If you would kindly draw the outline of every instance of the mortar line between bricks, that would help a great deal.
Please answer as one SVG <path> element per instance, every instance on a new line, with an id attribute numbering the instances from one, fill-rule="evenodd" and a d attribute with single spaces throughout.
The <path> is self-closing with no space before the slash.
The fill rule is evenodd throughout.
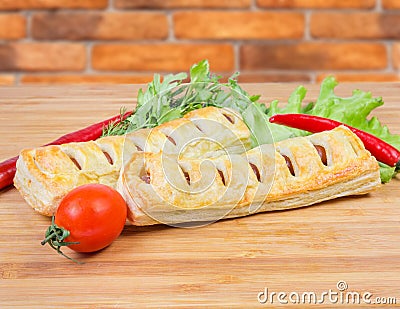
<path id="1" fill-rule="evenodd" d="M 249 10 L 255 12 L 253 11 L 258 11 L 258 7 L 256 2 L 258 1 L 256 0 L 251 0 L 251 1 L 250 5 Z"/>
<path id="2" fill-rule="evenodd" d="M 78 8 L 49 9 L 42 8 L 31 10 L 26 10 L 21 12 L 28 12 L 33 14 L 40 13 L 54 14 L 63 13 L 98 13 L 106 12 L 110 11 L 120 13 L 159 13 L 172 12 L 170 13 L 179 12 L 206 12 L 210 11 L 215 12 L 238 12 L 242 13 L 249 12 L 260 12 L 283 13 L 303 13 L 310 10 L 316 13 L 340 13 L 344 14 L 353 13 L 365 13 L 377 11 L 380 12 L 392 11 L 390 10 L 386 10 L 382 7 L 364 8 L 299 8 L 295 9 L 291 8 L 266 8 L 255 6 L 254 11 L 252 6 L 244 8 L 180 8 L 158 9 L 119 9 L 112 5 L 113 0 L 111 0 L 110 5 L 104 8 L 94 8 L 90 9 Z M 14 11 L 1 11 L 0 15 L 15 14 L 19 14 Z M 400 11 L 397 10 L 392 13 L 400 13 Z"/>
<path id="3" fill-rule="evenodd" d="M 151 75 L 152 77 L 155 71 L 106 71 L 96 70 L 92 69 L 88 75 L 84 70 L 82 75 L 82 71 L 38 71 L 11 71 L 1 72 L 0 74 L 4 74 L 4 73 L 13 75 L 17 74 L 35 76 L 63 76 L 67 75 L 88 76 L 97 76 L 101 75 L 112 77 L 125 76 L 129 76 L 131 75 L 135 77 L 137 76 L 142 77 Z M 173 72 L 175 71 L 170 71 Z"/>
<path id="4" fill-rule="evenodd" d="M 116 10 L 114 8 L 114 0 L 108 0 L 108 6 L 103 10 L 106 12 L 115 12 Z"/>
<path id="5" fill-rule="evenodd" d="M 373 12 L 376 8 L 376 6 L 369 8 L 272 8 L 260 7 L 251 3 L 249 7 L 239 8 L 195 8 L 197 7 L 189 8 L 164 8 L 166 9 L 158 8 L 153 9 L 147 8 L 139 8 L 123 9 L 112 6 L 112 11 L 122 13 L 124 12 L 129 13 L 164 13 L 169 12 L 173 13 L 178 12 L 192 12 L 196 13 L 203 12 L 215 12 L 220 13 L 229 12 L 250 13 L 254 12 L 287 13 L 303 13 L 307 11 L 313 11 L 316 13 L 340 13 L 344 14 L 349 13 L 364 13 Z M 75 12 L 80 13 L 87 13 L 93 11 L 98 12 L 107 11 L 108 7 L 104 9 L 62 9 L 62 12 L 71 13 Z M 35 9 L 34 12 L 49 12 L 49 9 Z M 381 11 L 384 11 L 383 7 Z"/>
<path id="6" fill-rule="evenodd" d="M 239 72 L 240 70 L 240 44 L 235 42 L 235 43 L 231 44 L 233 45 L 234 53 L 234 72 Z"/>
<path id="7" fill-rule="evenodd" d="M 373 11 L 380 13 L 382 13 L 383 9 L 382 2 L 381 0 L 376 0 L 376 4 L 374 9 L 376 9 Z"/>
<path id="8" fill-rule="evenodd" d="M 31 11 L 27 11 L 22 14 L 26 19 L 26 34 L 24 39 L 20 40 L 20 42 L 33 42 L 32 35 L 32 13 Z"/>
<path id="9" fill-rule="evenodd" d="M 44 44 L 59 43 L 83 44 L 86 42 L 90 42 L 94 44 L 105 45 L 121 45 L 125 46 L 134 45 L 164 45 L 169 43 L 172 45 L 217 45 L 215 46 L 237 43 L 243 44 L 251 43 L 255 43 L 259 42 L 260 44 L 269 43 L 268 45 L 274 44 L 285 43 L 300 43 L 302 39 L 280 39 L 276 40 L 266 39 L 252 39 L 248 40 L 242 39 L 230 39 L 232 38 L 224 39 L 181 39 L 169 34 L 166 39 L 131 39 L 123 40 L 119 39 L 115 40 L 107 39 L 100 39 L 74 40 L 63 39 L 35 40 L 34 42 L 39 44 L 42 43 Z M 9 40 L 0 40 L 0 42 L 9 42 Z"/>
<path id="10" fill-rule="evenodd" d="M 87 41 L 85 42 L 86 58 L 86 64 L 85 69 L 83 72 L 83 73 L 88 74 L 93 73 L 92 64 L 92 49 L 93 43 L 89 41 Z"/>
<path id="11" fill-rule="evenodd" d="M 304 35 L 303 40 L 307 42 L 311 40 L 310 26 L 311 20 L 311 10 L 306 10 L 304 13 Z"/>
<path id="12" fill-rule="evenodd" d="M 352 39 L 338 38 L 311 38 L 311 41 L 305 41 L 302 39 L 287 39 L 267 40 L 269 39 L 261 40 L 254 39 L 248 40 L 234 40 L 243 44 L 258 45 L 288 45 L 293 44 L 314 43 L 334 43 L 347 44 L 360 43 L 372 45 L 379 44 L 384 44 L 387 40 L 391 41 L 391 39 L 380 38 L 372 39 L 365 38 L 365 39 L 356 38 Z"/>
<path id="13" fill-rule="evenodd" d="M 18 86 L 21 85 L 21 78 L 22 74 L 23 73 L 19 72 L 14 74 L 15 80 L 14 85 Z"/>
<path id="14" fill-rule="evenodd" d="M 234 43 L 249 45 L 284 45 L 308 43 L 335 43 L 346 44 L 361 43 L 373 45 L 376 44 L 382 44 L 387 41 L 391 41 L 396 39 L 387 39 L 383 38 L 371 39 L 361 39 L 357 38 L 353 39 L 335 38 L 314 38 L 309 41 L 305 41 L 301 38 L 295 39 L 233 39 L 230 38 L 226 39 L 180 39 L 175 37 L 171 38 L 166 38 L 168 40 L 152 39 L 122 40 L 111 40 L 93 39 L 87 40 L 95 44 L 104 45 L 121 45 L 125 46 L 134 45 L 162 45 L 167 43 L 171 43 L 171 45 L 202 45 L 206 44 L 215 45 L 235 44 Z M 35 43 L 70 43 L 74 44 L 85 43 L 86 40 L 78 40 L 56 39 L 52 40 L 36 40 Z"/>
<path id="15" fill-rule="evenodd" d="M 311 72 L 310 77 L 310 82 L 312 83 L 316 83 L 317 78 L 317 74 L 314 70 L 314 72 Z"/>
<path id="16" fill-rule="evenodd" d="M 34 40 L 29 37 L 29 41 L 34 42 L 38 44 L 50 44 L 54 43 L 75 44 L 84 44 L 88 42 L 101 45 L 127 45 L 125 46 L 134 45 L 162 45 L 167 43 L 171 43 L 171 45 L 189 45 L 187 44 L 196 45 L 202 45 L 207 44 L 219 46 L 220 45 L 231 44 L 235 43 L 249 45 L 284 45 L 308 43 L 332 43 L 351 44 L 355 43 L 379 44 L 396 41 L 396 39 L 379 38 L 373 39 L 364 38 L 366 39 L 354 38 L 355 39 L 336 38 L 314 38 L 309 41 L 303 41 L 303 38 L 291 39 L 234 39 L 230 38 L 224 39 L 178 39 L 173 36 L 173 41 L 168 41 L 169 37 L 165 40 L 159 39 L 146 39 L 124 40 L 111 40 L 99 39 L 77 40 L 60 39 L 44 40 Z M 28 41 L 25 37 L 23 40 L 0 40 L 0 43 L 15 43 Z"/>
<path id="17" fill-rule="evenodd" d="M 270 69 L 250 70 L 240 70 L 240 75 L 249 74 L 271 74 L 295 75 L 300 74 L 309 75 L 313 73 L 322 74 L 365 74 L 396 73 L 394 72 L 384 72 L 379 69 L 364 69 L 366 70 L 358 69 L 322 69 L 318 70 L 282 69 L 274 69 Z M 31 71 L 5 71 L 0 74 L 21 75 L 46 76 L 81 75 L 81 71 Z M 94 75 L 117 76 L 121 75 L 126 76 L 132 75 L 133 76 L 144 76 L 153 75 L 154 71 L 115 71 L 93 70 L 92 73 L 94 74 L 86 74 L 91 76 Z M 163 75 L 171 72 L 181 72 L 181 69 L 176 71 L 164 71 L 159 73 Z M 211 66 L 211 71 L 214 73 L 227 73 L 224 71 L 214 71 Z"/>
<path id="18" fill-rule="evenodd" d="M 295 13 L 297 12 L 299 13 L 304 12 L 310 10 L 317 13 L 344 13 L 342 14 L 351 13 L 363 13 L 371 12 L 375 10 L 375 6 L 371 8 L 364 7 L 366 8 L 318 8 L 312 7 L 306 8 L 308 7 L 290 8 L 276 8 L 258 7 L 258 11 L 263 12 L 272 12 L 270 13 L 279 12 L 291 12 Z"/>
<path id="19" fill-rule="evenodd" d="M 330 71 L 320 70 L 316 70 L 312 71 L 306 71 L 308 72 L 301 71 L 296 74 L 300 74 L 310 77 L 308 82 L 313 83 L 319 83 L 322 81 L 317 81 L 322 77 L 340 75 L 342 74 L 350 76 L 354 75 L 373 74 L 377 74 L 377 76 L 392 75 L 396 76 L 396 73 L 385 73 L 374 71 L 365 71 L 367 72 L 356 70 L 347 71 L 335 70 Z M 297 75 L 293 72 L 288 72 L 288 74 L 281 72 L 266 71 L 259 73 L 267 75 L 272 75 L 276 74 L 286 76 Z M 297 85 L 296 87 L 308 81 L 294 80 L 292 81 L 287 81 L 290 83 L 296 83 Z M 243 77 L 247 73 L 254 73 L 250 72 L 245 71 L 247 72 L 243 72 Z M 293 90 L 296 88 L 294 86 Z M 240 75 L 239 78 L 240 80 Z M 358 81 L 361 82 L 363 81 Z"/>
<path id="20" fill-rule="evenodd" d="M 36 76 L 45 75 L 73 75 L 80 75 L 86 71 L 78 70 L 75 71 L 67 70 L 52 71 L 46 70 L 31 70 L 33 71 L 25 70 L 5 70 L 7 71 L 2 71 L 1 70 L 0 75 L 4 74 L 9 75 L 14 75 L 16 76 L 18 74 L 22 76 L 25 75 L 38 75 Z M 103 72 L 106 73 L 106 71 Z"/>
<path id="21" fill-rule="evenodd" d="M 183 7 L 153 8 L 125 8 L 127 9 L 121 8 L 116 8 L 114 7 L 115 10 L 119 12 L 155 12 L 159 11 L 166 12 L 166 11 L 179 12 L 185 11 L 192 12 L 210 11 L 221 12 L 247 12 L 251 11 L 252 6 L 251 5 L 248 7 L 207 7 Z M 273 11 L 277 11 L 280 10 L 288 12 L 289 12 L 293 9 L 288 8 L 288 9 L 282 8 L 284 9 L 273 9 Z"/>
<path id="22" fill-rule="evenodd" d="M 360 69 L 328 69 L 302 70 L 298 69 L 294 70 L 288 69 L 262 69 L 258 70 L 240 70 L 241 75 L 248 74 L 277 74 L 292 75 L 303 74 L 307 75 L 315 73 L 320 74 L 320 73 L 327 74 L 335 74 L 339 73 L 348 74 L 371 74 L 388 73 L 392 72 L 383 72 L 379 69 L 364 69 L 366 70 Z"/>
<path id="23" fill-rule="evenodd" d="M 325 14 L 339 14 L 343 15 L 362 14 L 378 14 L 387 15 L 391 14 L 394 15 L 398 15 L 400 14 L 400 10 L 396 9 L 390 9 L 386 10 L 382 8 L 380 9 L 374 7 L 374 8 L 366 10 L 347 10 L 331 9 L 324 11 L 325 10 L 316 9 L 312 9 L 313 13 L 318 14 L 318 13 Z"/>
<path id="24" fill-rule="evenodd" d="M 174 31 L 174 27 L 173 14 L 171 10 L 166 10 L 165 13 L 167 19 L 168 31 L 168 35 L 165 41 L 165 42 L 172 43 L 177 42 Z M 163 42 L 164 41 L 158 40 L 159 41 Z"/>
<path id="25" fill-rule="evenodd" d="M 258 74 L 277 75 L 281 75 L 279 74 L 286 75 L 308 75 L 313 72 L 310 70 L 306 70 L 294 69 L 296 70 L 285 69 L 281 70 L 277 69 L 272 69 L 271 67 L 271 69 L 251 70 L 241 70 L 240 73 L 239 78 L 241 75 L 250 74 Z"/>
<path id="26" fill-rule="evenodd" d="M 328 74 L 332 75 L 339 74 L 344 74 L 349 75 L 356 74 L 354 75 L 363 74 L 374 74 L 378 75 L 383 74 L 381 75 L 392 74 L 396 72 L 388 72 L 381 69 L 364 69 L 366 70 L 360 69 L 333 69 L 329 70 L 325 69 L 317 69 L 319 70 L 314 70 L 316 74 Z M 311 70 L 310 73 L 312 72 Z"/>
<path id="27" fill-rule="evenodd" d="M 32 10 L 26 11 L 35 14 L 47 14 L 51 15 L 64 14 L 91 14 L 89 13 L 98 14 L 106 13 L 131 14 L 135 13 L 138 14 L 155 14 L 160 13 L 164 14 L 168 11 L 173 11 L 175 10 L 151 9 L 129 10 L 118 9 L 112 6 L 109 6 L 103 9 L 72 9 L 66 8 L 61 10 L 39 9 Z M 0 14 L 8 14 L 11 12 L 0 12 Z"/>
<path id="28" fill-rule="evenodd" d="M 385 44 L 386 48 L 387 62 L 388 64 L 386 69 L 381 71 L 385 72 L 389 72 L 394 73 L 393 60 L 392 62 L 393 54 L 392 56 L 393 42 L 391 41 L 386 41 Z"/>
<path id="29" fill-rule="evenodd" d="M 34 14 L 38 13 L 42 14 L 46 14 L 55 15 L 62 13 L 62 14 L 67 13 L 69 14 L 74 13 L 99 13 L 107 11 L 108 7 L 104 7 L 106 8 L 90 8 L 86 9 L 82 8 L 75 8 L 77 9 L 71 8 L 67 8 L 51 9 L 47 8 L 29 9 L 25 11 Z"/>
<path id="30" fill-rule="evenodd" d="M 353 73 L 358 74 L 370 74 L 389 73 L 393 72 L 383 72 L 379 69 L 334 69 L 315 69 L 317 70 L 308 69 L 310 70 L 300 69 L 293 70 L 289 69 L 276 69 L 270 68 L 272 69 L 250 70 L 239 70 L 240 75 L 249 74 L 271 74 L 296 75 L 301 74 L 308 75 L 314 73 L 330 73 L 334 74 L 338 73 L 351 74 Z M 129 75 L 131 74 L 136 75 L 140 75 L 144 76 L 150 74 L 152 75 L 154 71 L 118 71 L 120 72 L 112 71 L 96 71 L 97 73 L 101 73 L 105 75 L 115 76 L 122 75 Z M 211 66 L 212 73 L 227 73 L 227 71 L 214 71 Z M 182 72 L 179 70 L 177 71 L 166 71 L 160 72 L 163 74 L 168 74 L 168 72 Z M 42 75 L 42 73 L 38 72 L 33 72 L 29 75 Z M 65 73 L 61 72 L 50 73 L 57 75 L 62 75 Z"/>

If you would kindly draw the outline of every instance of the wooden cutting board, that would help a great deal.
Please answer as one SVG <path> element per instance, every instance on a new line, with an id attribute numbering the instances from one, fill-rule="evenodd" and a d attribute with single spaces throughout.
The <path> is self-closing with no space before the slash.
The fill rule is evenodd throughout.
<path id="1" fill-rule="evenodd" d="M 96 254 L 82 255 L 66 250 L 71 256 L 85 262 L 82 266 L 68 261 L 40 243 L 50 219 L 35 213 L 24 201 L 14 187 L 0 192 L 0 307 L 48 308 L 52 307 L 113 308 L 174 306 L 191 307 L 259 307 L 258 294 L 268 288 L 268 293 L 287 292 L 285 307 L 305 307 L 294 304 L 288 297 L 291 292 L 314 292 L 318 295 L 329 290 L 338 291 L 337 283 L 344 280 L 348 287 L 344 292 L 372 293 L 371 302 L 380 297 L 396 297 L 400 305 L 400 182 L 395 179 L 367 196 L 343 198 L 296 210 L 260 214 L 238 219 L 221 221 L 201 228 L 184 229 L 163 226 L 143 227 L 126 226 L 121 236 L 111 246 Z M 0 88 L 0 160 L 16 155 L 21 148 L 39 146 L 64 134 L 117 114 L 121 105 L 133 109 L 138 86 L 18 87 Z M 354 88 L 372 91 L 375 96 L 382 96 L 386 104 L 374 113 L 395 133 L 400 134 L 400 84 L 342 84 L 336 89 L 339 95 L 349 95 Z M 261 94 L 264 103 L 276 98 L 284 102 L 297 84 L 249 84 L 244 86 L 251 94 Z M 307 101 L 316 99 L 319 85 L 306 85 L 309 90 Z M 271 305 L 271 298 L 264 304 L 270 307 L 280 303 L 275 296 Z M 333 303 L 326 298 L 324 304 L 319 306 L 329 308 Z"/>

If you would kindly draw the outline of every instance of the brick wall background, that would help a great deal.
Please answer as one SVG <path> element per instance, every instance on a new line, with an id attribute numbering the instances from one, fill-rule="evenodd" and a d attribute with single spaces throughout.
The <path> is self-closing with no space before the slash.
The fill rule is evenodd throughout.
<path id="1" fill-rule="evenodd" d="M 209 59 L 212 71 L 227 76 L 237 70 L 241 71 L 240 82 L 289 81 L 318 81 L 328 74 L 334 74 L 342 81 L 394 81 L 400 79 L 400 0 L 0 0 L 0 84 L 55 83 L 141 83 L 150 81 L 154 72 L 166 73 L 187 70 L 193 63 L 205 58 Z"/>

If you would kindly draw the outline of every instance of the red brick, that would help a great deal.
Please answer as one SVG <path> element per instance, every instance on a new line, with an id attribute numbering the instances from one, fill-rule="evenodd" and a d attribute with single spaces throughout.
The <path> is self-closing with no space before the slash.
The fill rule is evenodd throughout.
<path id="1" fill-rule="evenodd" d="M 20 81 L 24 84 L 138 84 L 147 83 L 153 80 L 153 75 L 62 75 L 56 74 L 58 75 L 25 75 L 21 77 Z"/>
<path id="2" fill-rule="evenodd" d="M 400 9 L 400 4 L 399 0 L 382 0 L 382 4 L 383 8 L 388 9 Z"/>
<path id="3" fill-rule="evenodd" d="M 165 39 L 168 35 L 168 22 L 165 14 L 159 13 L 58 13 L 54 14 L 42 13 L 33 14 L 32 25 L 32 36 L 36 39 L 67 39 L 71 40 L 100 39 L 110 40 L 115 39 Z"/>
<path id="4" fill-rule="evenodd" d="M 208 59 L 212 70 L 215 71 L 229 71 L 233 70 L 234 62 L 234 54 L 233 47 L 228 44 L 148 44 L 126 45 L 107 45 L 101 44 L 93 47 L 92 55 L 93 67 L 98 70 L 106 70 L 127 71 L 131 70 L 142 71 L 186 71 L 193 64 L 203 59 Z"/>
<path id="5" fill-rule="evenodd" d="M 393 45 L 392 52 L 392 56 L 393 66 L 398 69 L 400 68 L 400 43 L 394 43 Z"/>
<path id="6" fill-rule="evenodd" d="M 0 75 L 0 85 L 13 85 L 15 82 L 15 76 L 11 75 Z"/>
<path id="7" fill-rule="evenodd" d="M 40 9 L 52 9 L 67 8 L 86 9 L 105 8 L 108 4 L 108 0 L 0 0 L 0 10 L 17 10 Z"/>
<path id="8" fill-rule="evenodd" d="M 400 14 L 359 13 L 350 13 L 346 14 L 340 13 L 314 13 L 311 18 L 311 35 L 318 38 L 386 38 L 391 39 L 396 38 L 400 38 Z"/>
<path id="9" fill-rule="evenodd" d="M 314 0 L 257 0 L 257 5 L 261 7 L 274 8 L 373 8 L 377 2 L 374 0 Z M 398 1 L 394 0 L 392 1 Z"/>
<path id="10" fill-rule="evenodd" d="M 193 11 L 189 12 L 178 12 L 174 14 L 174 29 L 176 38 L 205 39 L 271 39 L 294 38 L 299 38 L 303 37 L 304 29 L 304 17 L 302 13 L 274 12 L 233 12 L 225 11 Z"/>
<path id="11" fill-rule="evenodd" d="M 359 69 L 363 70 L 372 69 L 384 69 L 387 65 L 387 57 L 385 45 L 376 43 L 342 43 L 320 42 L 311 42 L 309 43 L 266 45 L 259 44 L 255 45 L 245 45 L 240 49 L 241 70 L 281 69 L 321 70 L 332 69 L 348 69 Z"/>
<path id="12" fill-rule="evenodd" d="M 332 75 L 340 82 L 389 82 L 398 81 L 400 80 L 400 76 L 396 74 L 392 73 L 341 73 L 327 74 L 323 73 L 325 74 L 318 74 L 317 77 L 317 82 L 321 82 L 324 78 L 330 75 Z"/>
<path id="13" fill-rule="evenodd" d="M 6 15 L 0 15 L 0 39 L 19 39 L 25 37 L 26 33 L 26 21 L 25 17 L 18 14 L 8 14 Z"/>
<path id="14" fill-rule="evenodd" d="M 0 45 L 0 70 L 7 71 L 13 70 L 24 71 L 78 71 L 84 69 L 86 60 L 86 51 L 84 46 L 79 44 L 65 43 L 16 43 L 12 44 L 4 44 Z"/>
<path id="15" fill-rule="evenodd" d="M 159 9 L 168 8 L 246 8 L 250 7 L 251 0 L 114 0 L 114 4 L 116 8 L 126 9 L 139 8 Z"/>
<path id="16" fill-rule="evenodd" d="M 309 82 L 311 79 L 308 74 L 296 73 L 261 73 L 245 72 L 241 72 L 237 80 L 241 83 L 252 83 L 275 82 Z"/>

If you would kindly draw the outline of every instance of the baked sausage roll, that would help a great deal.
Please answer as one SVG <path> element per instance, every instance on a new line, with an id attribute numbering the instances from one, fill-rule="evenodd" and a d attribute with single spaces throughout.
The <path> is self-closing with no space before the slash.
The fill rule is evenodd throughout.
<path id="1" fill-rule="evenodd" d="M 50 216 L 54 213 L 60 201 L 69 191 L 78 186 L 89 183 L 100 183 L 115 187 L 122 165 L 128 161 L 135 153 L 144 151 L 149 152 L 163 152 L 181 157 L 203 157 L 216 156 L 226 152 L 240 153 L 246 151 L 250 146 L 250 132 L 241 118 L 233 110 L 208 107 L 187 113 L 184 118 L 174 120 L 163 124 L 153 129 L 144 129 L 136 131 L 125 136 L 108 136 L 94 141 L 42 147 L 34 149 L 26 149 L 21 152 L 16 165 L 17 169 L 14 180 L 14 184 L 26 201 L 39 213 Z"/>
<path id="2" fill-rule="evenodd" d="M 379 167 L 377 161 L 364 147 L 360 139 L 347 128 L 342 126 L 330 131 L 315 134 L 305 137 L 298 137 L 286 140 L 270 145 L 261 145 L 242 154 L 233 154 L 204 159 L 182 158 L 178 156 L 161 153 L 135 153 L 122 171 L 119 178 L 117 188 L 127 201 L 129 208 L 129 220 L 135 225 L 148 225 L 161 223 L 170 225 L 199 222 L 209 222 L 224 218 L 238 217 L 260 212 L 287 209 L 305 206 L 342 196 L 364 194 L 374 189 L 380 185 Z"/>

